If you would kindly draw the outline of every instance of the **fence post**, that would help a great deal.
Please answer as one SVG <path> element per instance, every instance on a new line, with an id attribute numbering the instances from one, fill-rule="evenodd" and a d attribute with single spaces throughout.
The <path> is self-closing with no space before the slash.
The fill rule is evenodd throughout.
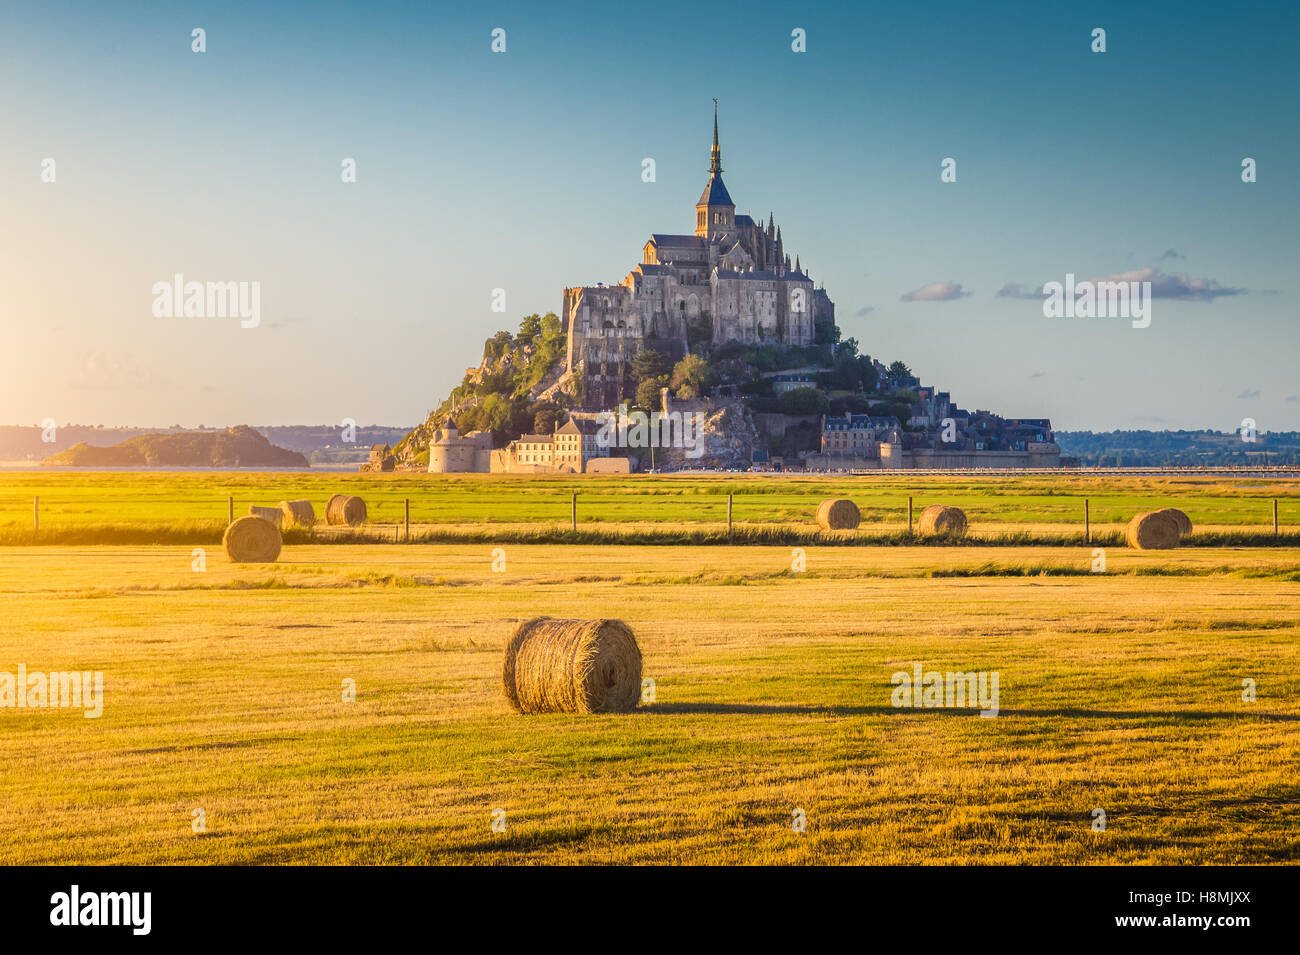
<path id="1" fill-rule="evenodd" d="M 733 494 L 729 492 L 728 497 L 727 520 L 729 542 L 731 541 L 733 529 L 732 527 L 733 515 Z"/>
<path id="2" fill-rule="evenodd" d="M 577 509 L 576 507 L 577 493 L 572 491 L 571 500 L 571 515 L 572 529 L 576 534 L 577 528 Z"/>
<path id="3" fill-rule="evenodd" d="M 913 498 L 909 495 L 908 502 L 908 529 L 909 537 L 913 532 Z"/>
<path id="4" fill-rule="evenodd" d="M 1089 499 L 1085 498 L 1085 542 L 1090 544 L 1090 514 Z"/>
<path id="5" fill-rule="evenodd" d="M 404 499 L 405 511 L 405 538 L 408 543 L 410 539 L 410 505 L 409 498 Z"/>
<path id="6" fill-rule="evenodd" d="M 234 523 L 234 511 L 233 496 L 228 496 L 228 525 Z"/>
<path id="7" fill-rule="evenodd" d="M 1278 507 L 1278 501 L 1275 497 L 1273 500 L 1273 516 L 1274 534 L 1275 538 L 1279 536 Z"/>
<path id="8" fill-rule="evenodd" d="M 34 526 L 34 532 L 39 534 L 39 495 L 34 498 L 33 512 Z"/>

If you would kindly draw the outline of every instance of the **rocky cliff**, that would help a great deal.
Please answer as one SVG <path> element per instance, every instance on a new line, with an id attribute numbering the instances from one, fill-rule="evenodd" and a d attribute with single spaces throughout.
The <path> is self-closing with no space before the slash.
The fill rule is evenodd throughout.
<path id="1" fill-rule="evenodd" d="M 688 467 L 723 469 L 749 469 L 753 452 L 760 439 L 752 417 L 747 408 L 739 401 L 717 403 L 705 401 L 691 404 L 704 406 L 700 411 L 704 415 L 700 433 L 705 452 L 699 457 L 688 456 L 687 450 L 677 448 L 655 449 L 655 464 L 658 469 L 677 470 Z M 648 453 L 641 466 L 648 466 Z M 683 404 L 675 402 L 674 409 Z"/>

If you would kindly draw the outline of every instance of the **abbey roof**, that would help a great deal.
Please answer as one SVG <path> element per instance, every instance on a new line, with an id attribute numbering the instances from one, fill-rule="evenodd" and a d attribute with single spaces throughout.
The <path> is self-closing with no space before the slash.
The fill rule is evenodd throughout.
<path id="1" fill-rule="evenodd" d="M 719 173 L 710 174 L 710 178 L 696 206 L 705 205 L 721 205 L 735 207 Z"/>

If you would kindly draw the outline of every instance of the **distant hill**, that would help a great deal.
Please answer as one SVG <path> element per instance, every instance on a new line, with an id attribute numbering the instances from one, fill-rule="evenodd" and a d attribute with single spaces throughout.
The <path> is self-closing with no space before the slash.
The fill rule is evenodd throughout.
<path id="1" fill-rule="evenodd" d="M 259 432 L 248 426 L 240 425 L 221 431 L 139 435 L 108 447 L 96 447 L 84 442 L 44 459 L 40 464 L 48 466 L 125 467 L 309 467 L 308 460 L 303 454 L 275 446 Z"/>
<path id="2" fill-rule="evenodd" d="M 1082 466 L 1127 467 L 1249 466 L 1263 465 L 1300 466 L 1300 432 L 1259 432 L 1252 441 L 1245 441 L 1239 432 L 1220 432 L 1207 430 L 1153 431 L 1144 430 L 1101 432 L 1056 430 L 1055 437 L 1064 455 L 1078 457 Z"/>
<path id="3" fill-rule="evenodd" d="M 61 423 L 52 433 L 37 426 L 0 425 L 0 464 L 37 463 L 50 456 L 82 443 L 95 447 L 108 447 L 142 435 L 220 434 L 224 428 L 141 427 L 119 428 Z M 356 440 L 344 441 L 344 429 L 338 425 L 287 425 L 283 426 L 253 426 L 275 446 L 304 453 L 312 465 L 336 466 L 367 461 L 370 444 L 397 443 L 411 428 L 374 425 L 358 425 L 354 434 L 346 435 Z"/>

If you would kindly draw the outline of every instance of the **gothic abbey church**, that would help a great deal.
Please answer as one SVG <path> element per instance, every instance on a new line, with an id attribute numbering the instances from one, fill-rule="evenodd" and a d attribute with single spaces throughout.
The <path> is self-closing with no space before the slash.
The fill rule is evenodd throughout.
<path id="1" fill-rule="evenodd" d="M 581 407 L 588 411 L 610 410 L 627 397 L 628 371 L 632 357 L 642 349 L 655 349 L 675 362 L 687 352 L 689 342 L 761 344 L 811 346 L 816 324 L 834 323 L 834 306 L 823 289 L 814 289 L 812 281 L 785 252 L 782 235 L 770 214 L 766 227 L 748 215 L 736 215 L 735 206 L 723 182 L 715 103 L 714 130 L 708 181 L 696 205 L 694 235 L 653 234 L 643 247 L 643 260 L 619 285 L 565 288 L 561 315 L 567 335 L 566 373 L 581 383 Z"/>

